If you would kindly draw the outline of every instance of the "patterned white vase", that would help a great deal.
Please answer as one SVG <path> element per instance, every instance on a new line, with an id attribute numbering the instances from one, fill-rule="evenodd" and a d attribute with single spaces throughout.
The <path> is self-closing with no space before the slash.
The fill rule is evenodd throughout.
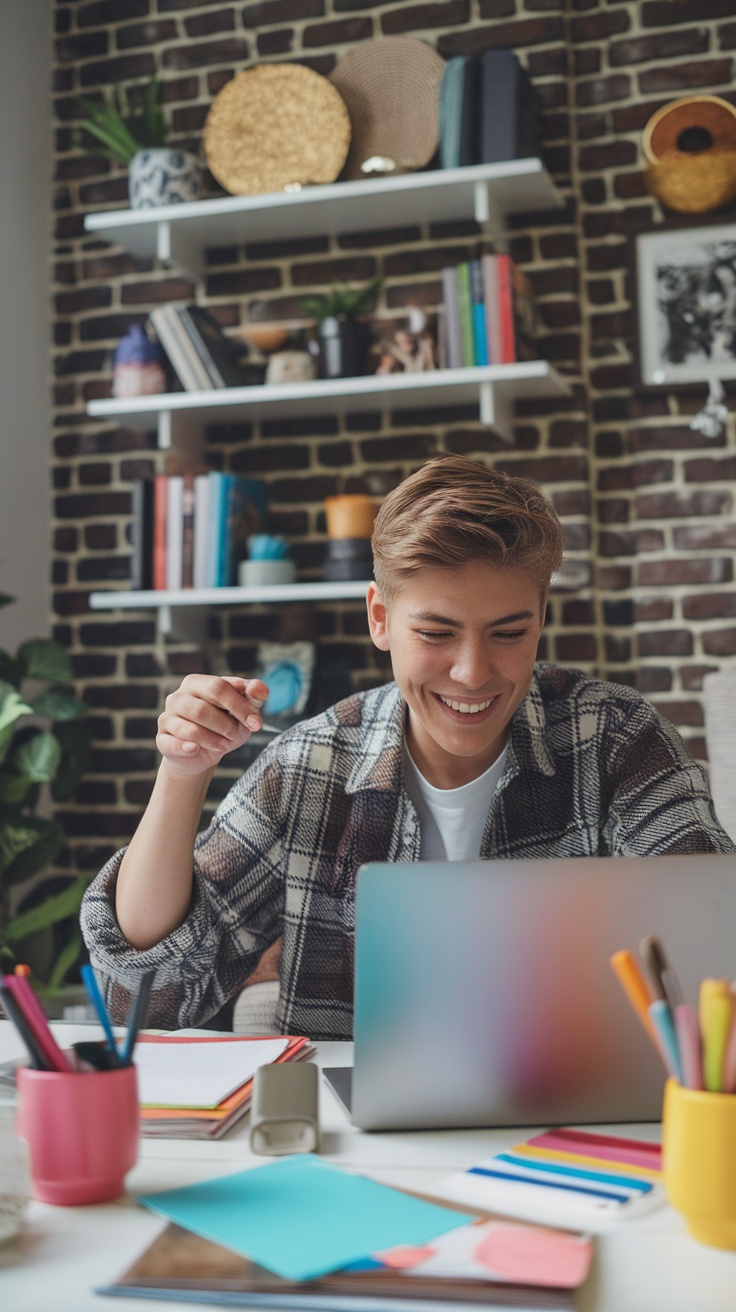
<path id="1" fill-rule="evenodd" d="M 131 208 L 147 208 L 195 200 L 199 194 L 200 177 L 199 162 L 193 154 L 182 150 L 166 148 L 141 149 L 134 157 L 129 166 L 129 197 Z"/>

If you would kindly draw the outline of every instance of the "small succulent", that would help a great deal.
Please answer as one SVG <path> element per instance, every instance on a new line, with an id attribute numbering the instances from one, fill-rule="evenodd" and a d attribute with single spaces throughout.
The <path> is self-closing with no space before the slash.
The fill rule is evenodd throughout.
<path id="1" fill-rule="evenodd" d="M 102 146 L 89 147 L 89 152 L 129 165 L 136 154 L 142 149 L 161 147 L 165 145 L 166 132 L 162 104 L 162 87 L 160 82 L 154 77 L 147 86 L 144 107 L 140 112 L 129 113 L 123 97 L 118 87 L 113 88 L 112 99 L 100 104 L 85 97 L 77 97 L 77 103 L 84 111 L 87 117 L 84 127 Z"/>
<path id="2" fill-rule="evenodd" d="M 319 322 L 331 317 L 340 318 L 354 318 L 372 308 L 376 296 L 383 282 L 383 275 L 376 275 L 372 280 L 358 288 L 349 288 L 346 283 L 333 282 L 329 291 L 321 295 L 307 298 L 301 302 L 302 308 L 308 316 Z"/>

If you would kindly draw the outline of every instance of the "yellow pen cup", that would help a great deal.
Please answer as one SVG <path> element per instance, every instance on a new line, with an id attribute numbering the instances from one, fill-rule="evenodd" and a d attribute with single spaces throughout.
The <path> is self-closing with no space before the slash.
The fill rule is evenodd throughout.
<path id="1" fill-rule="evenodd" d="M 687 1089 L 671 1078 L 665 1088 L 663 1115 L 663 1173 L 666 1192 L 671 1205 L 683 1215 L 689 1232 L 697 1241 L 720 1248 L 736 1250 L 736 1095 Z"/>

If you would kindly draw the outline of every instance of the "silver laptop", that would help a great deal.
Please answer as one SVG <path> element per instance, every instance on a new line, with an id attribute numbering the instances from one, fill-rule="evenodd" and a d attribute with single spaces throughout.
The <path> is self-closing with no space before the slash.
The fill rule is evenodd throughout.
<path id="1" fill-rule="evenodd" d="M 736 977 L 736 856 L 711 854 L 669 857 L 476 861 L 471 863 L 370 864 L 359 871 L 356 902 L 355 1059 L 352 1083 L 352 1120 L 364 1129 L 600 1123 L 660 1119 L 664 1074 L 660 1060 L 615 977 L 608 958 L 621 947 L 636 951 L 642 936 L 660 935 L 688 1000 L 696 1003 L 698 983 L 704 976 Z"/>

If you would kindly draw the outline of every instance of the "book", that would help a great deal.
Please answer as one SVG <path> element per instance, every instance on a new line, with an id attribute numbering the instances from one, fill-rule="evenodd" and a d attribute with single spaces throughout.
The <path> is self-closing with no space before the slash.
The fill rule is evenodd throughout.
<path id="1" fill-rule="evenodd" d="M 478 57 L 479 71 L 477 110 L 477 120 L 479 128 L 478 153 L 474 162 L 491 163 L 536 156 L 540 154 L 540 133 L 538 104 L 533 85 L 516 55 L 510 49 L 490 48 Z"/>
<path id="2" fill-rule="evenodd" d="M 169 477 L 165 474 L 160 474 L 155 477 L 154 486 L 153 558 L 152 575 L 152 582 L 154 590 L 166 590 L 166 563 L 167 531 L 166 526 L 168 493 L 167 486 Z"/>
<path id="3" fill-rule="evenodd" d="M 210 390 L 211 386 L 208 375 L 194 348 L 190 343 L 175 311 L 170 304 L 154 308 L 150 313 L 149 318 L 160 343 L 183 389 L 187 391 Z"/>
<path id="4" fill-rule="evenodd" d="M 182 510 L 182 588 L 187 589 L 193 588 L 194 556 L 194 521 L 195 507 L 194 480 L 195 476 L 193 472 L 186 472 L 183 477 Z"/>
<path id="5" fill-rule="evenodd" d="M 475 357 L 472 315 L 472 305 L 470 287 L 470 271 L 468 261 L 457 265 L 458 306 L 462 348 L 462 360 L 464 366 L 472 366 L 475 362 Z"/>
<path id="6" fill-rule="evenodd" d="M 660 1205 L 664 1198 L 660 1144 L 562 1127 L 536 1135 L 506 1151 L 480 1161 L 466 1171 L 453 1174 L 427 1190 L 432 1195 L 485 1213 L 504 1213 L 542 1223 L 597 1230 Z"/>
<path id="7" fill-rule="evenodd" d="M 217 587 L 221 585 L 222 542 L 226 512 L 226 475 L 220 471 L 210 471 L 207 477 L 209 482 L 206 555 L 207 563 L 207 587 Z"/>
<path id="8" fill-rule="evenodd" d="M 485 311 L 487 339 L 489 359 L 492 364 L 502 363 L 502 343 L 498 299 L 497 256 L 486 252 L 481 256 L 481 263 L 485 297 Z"/>
<path id="9" fill-rule="evenodd" d="M 154 507 L 154 482 L 152 478 L 142 478 L 133 479 L 131 497 L 131 543 L 132 547 L 131 566 L 131 589 L 136 590 L 150 590 L 153 585 L 153 529 Z"/>
<path id="10" fill-rule="evenodd" d="M 195 475 L 194 484 L 194 516 L 193 539 L 193 586 L 198 589 L 208 587 L 208 560 L 207 556 L 210 482 L 208 472 Z"/>
<path id="11" fill-rule="evenodd" d="M 309 1281 L 287 1281 L 229 1248 L 171 1222 L 115 1282 L 95 1291 L 103 1294 L 246 1306 L 337 1312 L 410 1312 L 413 1305 L 427 1312 L 447 1312 L 450 1307 L 483 1305 L 537 1311 L 572 1312 L 575 1306 L 574 1290 L 587 1275 L 592 1255 L 591 1241 L 583 1236 L 507 1222 L 496 1239 L 499 1260 L 507 1253 L 504 1264 L 515 1276 L 438 1277 L 374 1264 L 363 1270 L 343 1270 Z M 542 1284 L 540 1275 L 546 1278 L 556 1254 L 557 1284 Z M 525 1279 L 518 1278 L 520 1265 L 531 1273 Z M 560 1254 L 565 1265 L 565 1275 L 560 1274 Z"/>
<path id="12" fill-rule="evenodd" d="M 442 269 L 442 277 L 444 308 L 444 330 L 445 368 L 458 368 L 463 366 L 463 362 L 458 299 L 458 280 L 456 267 L 452 266 Z"/>
<path id="13" fill-rule="evenodd" d="M 496 255 L 497 287 L 497 299 L 500 333 L 501 354 L 499 363 L 514 363 L 516 359 L 515 330 L 514 321 L 513 296 L 511 277 L 511 257 L 507 254 Z"/>
<path id="14" fill-rule="evenodd" d="M 459 150 L 459 166 L 469 166 L 480 162 L 480 145 L 481 123 L 480 111 L 481 85 L 481 67 L 478 58 L 474 56 L 464 57 Z"/>
<path id="15" fill-rule="evenodd" d="M 469 272 L 473 337 L 474 365 L 485 365 L 489 363 L 489 357 L 486 324 L 486 311 L 482 265 L 480 259 L 472 259 L 469 263 Z"/>
<path id="16" fill-rule="evenodd" d="M 246 344 L 226 335 L 213 315 L 204 308 L 195 304 L 177 304 L 172 307 L 183 327 L 210 381 L 209 385 L 217 389 L 235 386 L 249 386 L 262 383 L 265 375 L 265 365 L 247 361 L 248 348 Z"/>
<path id="17" fill-rule="evenodd" d="M 166 514 L 166 589 L 170 591 L 180 590 L 182 586 L 183 508 L 183 493 L 184 479 L 182 474 L 172 474 L 168 476 Z"/>

